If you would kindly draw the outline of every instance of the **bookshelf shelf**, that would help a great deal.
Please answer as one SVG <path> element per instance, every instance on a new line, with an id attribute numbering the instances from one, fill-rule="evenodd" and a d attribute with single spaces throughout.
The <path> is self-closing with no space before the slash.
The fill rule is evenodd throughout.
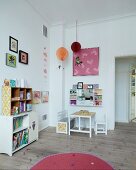
<path id="1" fill-rule="evenodd" d="M 11 152 L 14 153 L 23 148 L 27 146 L 29 144 L 23 144 L 23 145 L 16 149 Z"/>
<path id="2" fill-rule="evenodd" d="M 26 112 L 22 113 L 21 113 L 17 115 L 12 115 L 14 118 L 22 116 L 25 116 L 29 114 Z"/>
<path id="3" fill-rule="evenodd" d="M 16 133 L 22 131 L 29 128 L 27 127 L 22 127 L 20 128 L 19 128 L 14 131 L 13 132 L 14 135 Z"/>

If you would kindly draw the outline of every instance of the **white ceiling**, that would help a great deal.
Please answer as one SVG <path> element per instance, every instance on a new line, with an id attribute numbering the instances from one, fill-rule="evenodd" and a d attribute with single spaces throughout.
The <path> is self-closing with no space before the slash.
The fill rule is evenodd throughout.
<path id="1" fill-rule="evenodd" d="M 81 23 L 90 21 L 89 22 L 93 21 L 106 19 L 124 16 L 129 15 L 136 14 L 136 0 L 26 0 L 35 10 L 38 13 L 44 18 L 51 24 L 56 24 L 61 23 L 70 24 L 75 23 L 76 20 Z"/>

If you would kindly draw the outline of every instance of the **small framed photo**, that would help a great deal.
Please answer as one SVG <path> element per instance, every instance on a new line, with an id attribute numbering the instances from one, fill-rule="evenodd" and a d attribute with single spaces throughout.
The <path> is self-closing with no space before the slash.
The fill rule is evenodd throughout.
<path id="1" fill-rule="evenodd" d="M 33 91 L 33 104 L 37 104 L 41 103 L 41 92 L 39 91 Z"/>
<path id="2" fill-rule="evenodd" d="M 41 94 L 41 102 L 43 103 L 48 102 L 49 98 L 49 91 L 42 91 Z"/>
<path id="3" fill-rule="evenodd" d="M 93 84 L 88 84 L 88 89 L 93 89 Z"/>
<path id="4" fill-rule="evenodd" d="M 77 87 L 77 89 L 83 89 L 83 82 L 78 82 Z"/>
<path id="5" fill-rule="evenodd" d="M 24 64 L 28 64 L 28 53 L 27 53 L 23 51 L 19 50 L 19 62 Z"/>
<path id="6" fill-rule="evenodd" d="M 18 40 L 10 36 L 9 37 L 9 50 L 14 52 L 17 53 L 18 53 Z"/>
<path id="7" fill-rule="evenodd" d="M 12 67 L 16 67 L 16 56 L 12 55 L 13 54 L 6 53 L 6 65 Z"/>

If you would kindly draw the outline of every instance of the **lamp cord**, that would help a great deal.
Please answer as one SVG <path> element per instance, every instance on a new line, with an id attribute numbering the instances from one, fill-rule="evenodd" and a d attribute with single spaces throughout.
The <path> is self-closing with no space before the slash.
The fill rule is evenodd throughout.
<path id="1" fill-rule="evenodd" d="M 76 43 L 77 41 L 77 19 L 76 21 Z"/>

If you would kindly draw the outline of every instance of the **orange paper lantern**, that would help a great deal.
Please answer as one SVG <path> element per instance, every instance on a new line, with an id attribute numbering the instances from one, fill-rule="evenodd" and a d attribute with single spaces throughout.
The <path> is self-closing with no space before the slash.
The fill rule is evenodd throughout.
<path id="1" fill-rule="evenodd" d="M 58 50 L 56 52 L 56 56 L 57 54 L 58 59 L 63 61 L 67 58 L 68 54 L 68 50 L 66 48 L 62 47 L 58 48 Z"/>

